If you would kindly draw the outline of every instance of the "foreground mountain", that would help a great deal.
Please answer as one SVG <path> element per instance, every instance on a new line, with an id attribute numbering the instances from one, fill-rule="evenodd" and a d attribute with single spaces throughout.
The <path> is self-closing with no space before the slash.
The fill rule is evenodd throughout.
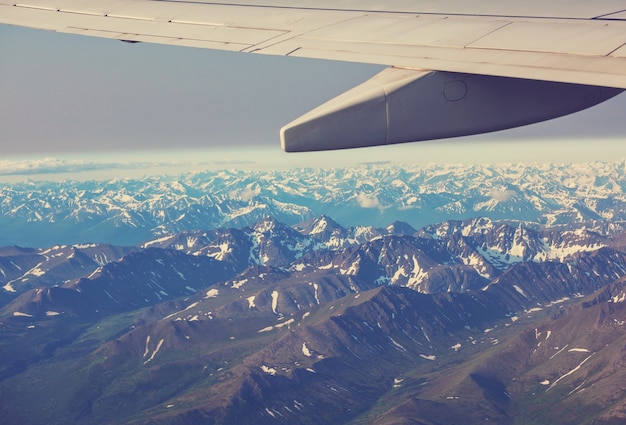
<path id="1" fill-rule="evenodd" d="M 142 241 L 185 231 L 226 227 L 239 228 L 252 225 L 268 215 L 290 225 L 323 215 L 332 217 L 345 226 L 371 225 L 381 228 L 395 221 L 403 221 L 415 228 L 450 219 L 460 220 L 480 216 L 496 220 L 503 219 L 529 221 L 549 226 L 595 221 L 623 229 L 626 218 L 626 163 L 622 161 L 613 163 L 542 165 L 494 165 L 490 166 L 442 165 L 394 167 L 374 165 L 341 169 L 299 169 L 269 172 L 228 170 L 171 177 L 154 177 L 136 180 L 115 180 L 104 182 L 28 182 L 0 187 L 0 222 L 0 245 L 45 246 L 94 242 L 122 245 L 136 245 Z"/>
<path id="2" fill-rule="evenodd" d="M 563 306 L 550 318 L 536 321 L 530 326 L 518 330 L 512 335 L 494 330 L 488 333 L 498 339 L 491 348 L 484 348 L 479 352 L 467 353 L 463 363 L 442 362 L 429 371 L 417 368 L 404 376 L 401 384 L 409 388 L 391 391 L 384 396 L 374 421 L 378 424 L 415 423 L 467 423 L 530 424 L 620 424 L 626 421 L 623 381 L 624 346 L 626 334 L 624 330 L 626 311 L 623 279 L 576 305 Z M 372 423 L 371 418 L 353 421 L 354 424 Z"/>
<path id="3" fill-rule="evenodd" d="M 92 244 L 36 249 L 0 248 L 0 277 L 4 299 L 0 314 L 0 412 L 6 424 L 341 424 L 453 423 L 544 424 L 607 424 L 624 422 L 623 348 L 626 344 L 626 253 L 619 227 L 590 223 L 546 228 L 533 223 L 494 221 L 486 218 L 444 222 L 417 230 L 399 221 L 385 228 L 360 226 L 346 229 L 325 215 L 291 226 L 269 217 L 245 227 L 183 232 L 160 237 L 129 248 Z"/>
<path id="4" fill-rule="evenodd" d="M 609 256 L 622 249 L 625 232 L 618 233 L 617 227 L 598 226 L 595 222 L 548 228 L 529 223 L 495 222 L 486 218 L 444 222 L 415 231 L 408 224 L 397 222 L 384 229 L 366 226 L 344 228 L 326 215 L 289 226 L 269 216 L 245 228 L 221 228 L 208 231 L 187 231 L 143 242 L 139 247 L 120 247 L 99 244 L 60 246 L 44 249 L 30 249 L 10 247 L 0 249 L 0 300 L 5 304 L 29 290 L 51 286 L 73 288 L 84 282 L 112 274 L 118 280 L 144 279 L 151 281 L 160 269 L 173 280 L 185 277 L 175 263 L 188 264 L 224 279 L 244 272 L 248 267 L 265 266 L 294 275 L 324 270 L 331 274 L 356 277 L 371 285 L 389 284 L 406 286 L 424 293 L 431 293 L 480 289 L 506 272 L 513 273 L 517 266 L 528 267 L 527 262 L 561 264 L 572 275 L 582 253 L 593 253 L 596 257 Z M 603 276 L 604 280 L 618 278 L 620 273 L 609 258 L 584 265 L 585 272 Z M 127 270 L 136 278 L 120 275 L 112 270 Z M 410 232 L 414 234 L 399 233 L 399 227 Z M 150 298 L 157 300 L 161 289 Z M 255 271 L 247 273 L 253 280 Z M 198 263 L 204 261 L 204 270 Z"/>

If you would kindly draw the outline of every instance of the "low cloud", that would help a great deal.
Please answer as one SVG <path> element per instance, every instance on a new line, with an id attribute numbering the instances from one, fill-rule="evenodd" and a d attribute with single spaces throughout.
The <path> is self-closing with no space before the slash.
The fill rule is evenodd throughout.
<path id="1" fill-rule="evenodd" d="M 43 159 L 23 160 L 0 160 L 0 176 L 21 176 L 86 173 L 100 171 L 131 170 L 145 170 L 155 168 L 174 168 L 206 166 L 217 166 L 222 167 L 248 164 L 251 162 L 238 160 L 230 161 L 184 161 L 179 160 L 165 161 L 142 161 L 120 162 L 104 162 L 80 160 L 68 160 L 49 157 Z"/>
<path id="2" fill-rule="evenodd" d="M 500 202 L 504 202 L 508 201 L 512 198 L 513 198 L 516 192 L 512 190 L 511 190 L 492 189 L 488 194 L 488 196 L 495 200 Z"/>
<path id="3" fill-rule="evenodd" d="M 368 195 L 361 192 L 356 197 L 357 201 L 362 208 L 376 208 L 381 209 L 383 208 L 378 199 L 376 195 Z"/>
<path id="4" fill-rule="evenodd" d="M 358 162 L 357 165 L 372 166 L 381 166 L 388 165 L 392 163 L 391 161 L 386 160 L 384 161 L 370 161 Z"/>
<path id="5" fill-rule="evenodd" d="M 130 164 L 112 163 L 103 163 L 75 160 L 64 160 L 52 158 L 45 158 L 43 159 L 18 161 L 0 160 L 0 175 L 7 176 L 48 174 L 71 173 L 76 173 L 115 169 L 129 169 L 146 168 L 153 165 L 149 163 L 134 163 Z"/>
<path id="6" fill-rule="evenodd" d="M 249 187 L 241 190 L 236 190 L 229 192 L 229 197 L 232 199 L 240 199 L 243 201 L 247 202 L 251 201 L 254 197 L 258 195 L 260 192 L 259 190 L 254 190 Z"/>

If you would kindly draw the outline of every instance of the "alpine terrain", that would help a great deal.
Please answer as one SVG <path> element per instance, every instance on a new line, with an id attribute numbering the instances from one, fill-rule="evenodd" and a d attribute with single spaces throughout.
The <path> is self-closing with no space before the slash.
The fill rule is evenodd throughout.
<path id="1" fill-rule="evenodd" d="M 575 186 L 565 167 L 549 168 L 545 173 L 522 168 L 476 169 L 481 178 L 491 172 L 498 189 L 468 183 L 466 196 L 454 197 L 448 193 L 453 169 L 423 175 L 371 168 L 333 173 L 338 188 L 345 179 L 358 179 L 362 192 L 378 202 L 377 213 L 386 217 L 388 197 L 403 198 L 405 207 L 455 209 L 455 214 L 474 214 L 475 218 L 449 219 L 426 225 L 393 220 L 385 226 L 342 226 L 328 215 L 313 215 L 321 203 L 339 205 L 351 196 L 321 180 L 307 206 L 287 174 L 270 182 L 229 172 L 210 176 L 213 185 L 222 180 L 222 194 L 201 195 L 193 176 L 178 186 L 151 181 L 129 182 L 134 190 L 91 189 L 63 188 L 33 190 L 33 204 L 24 204 L 5 220 L 30 216 L 35 229 L 41 222 L 92 223 L 78 229 L 107 229 L 110 223 L 150 236 L 138 244 L 76 243 L 35 248 L 7 247 L 0 249 L 0 416 L 3 424 L 544 424 L 626 424 L 626 228 L 622 220 L 624 179 L 608 175 L 623 165 L 594 164 L 590 169 L 606 171 Z M 508 216 L 513 211 L 533 220 L 503 220 L 478 214 L 487 211 Z M 246 180 L 238 195 L 226 199 L 227 181 Z M 230 226 L 200 227 L 210 217 L 223 221 L 228 216 Z M 391 184 L 375 183 L 366 176 L 386 174 Z M 235 225 L 235 211 L 251 211 L 260 208 Z M 197 217 L 196 229 L 174 229 L 177 222 L 189 227 L 190 217 Z M 2 208 L 20 196 L 17 190 Z M 73 207 L 59 216 L 62 204 Z M 475 209 L 482 190 L 483 207 Z M 161 213 L 158 233 L 153 226 Z M 309 179 L 321 179 L 320 170 Z"/>
<path id="2" fill-rule="evenodd" d="M 626 218 L 626 160 L 610 163 L 526 165 L 514 164 L 490 165 L 464 165 L 394 166 L 387 164 L 371 164 L 358 167 L 331 169 L 295 169 L 283 171 L 254 171 L 226 170 L 191 174 L 174 177 L 150 177 L 135 180 L 39 182 L 0 185 L 0 246 L 48 247 L 59 244 L 71 245 L 92 242 L 120 245 L 136 245 L 146 240 L 184 231 L 250 226 L 269 215 L 290 226 L 321 215 L 328 215 L 344 226 L 369 226 L 384 227 L 395 221 L 404 221 L 416 228 L 447 220 L 460 220 L 477 217 L 529 221 L 549 226 L 596 221 L 623 222 Z"/>

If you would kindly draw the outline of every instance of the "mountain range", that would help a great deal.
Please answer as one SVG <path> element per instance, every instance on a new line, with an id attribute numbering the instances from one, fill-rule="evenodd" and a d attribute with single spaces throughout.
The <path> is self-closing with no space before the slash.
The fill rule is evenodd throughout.
<path id="1" fill-rule="evenodd" d="M 226 170 L 196 173 L 173 177 L 166 176 L 104 181 L 25 182 L 14 184 L 3 184 L 0 188 L 0 246 L 10 245 L 44 247 L 60 244 L 108 243 L 118 245 L 135 245 L 147 240 L 185 231 L 226 227 L 239 228 L 252 225 L 268 215 L 290 225 L 323 215 L 332 217 L 346 227 L 365 226 L 384 227 L 395 221 L 403 221 L 416 228 L 447 220 L 462 220 L 475 217 L 524 221 L 549 226 L 595 221 L 610 224 L 623 223 L 626 218 L 626 160 L 609 163 L 527 165 L 513 164 L 491 165 L 461 165 L 395 166 L 387 164 L 366 164 L 357 167 L 330 169 L 294 169 L 282 171 L 254 171 Z"/>
<path id="2" fill-rule="evenodd" d="M 571 224 L 505 221 L 485 217 L 445 221 L 420 227 L 399 220 L 385 227 L 357 225 L 345 228 L 325 214 L 288 224 L 274 217 L 264 217 L 248 225 L 184 231 L 153 236 L 136 245 L 72 244 L 41 248 L 0 248 L 0 382 L 2 422 L 9 424 L 234 424 L 452 424 L 457 423 L 540 424 L 609 424 L 626 422 L 626 397 L 623 374 L 626 313 L 626 232 L 616 211 L 611 219 L 572 220 Z"/>

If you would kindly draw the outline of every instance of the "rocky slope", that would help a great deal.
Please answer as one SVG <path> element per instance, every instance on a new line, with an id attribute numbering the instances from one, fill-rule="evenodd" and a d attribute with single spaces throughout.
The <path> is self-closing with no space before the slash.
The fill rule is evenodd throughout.
<path id="1" fill-rule="evenodd" d="M 98 424 L 184 424 L 456 423 L 608 423 L 623 420 L 622 360 L 626 264 L 622 233 L 593 224 L 544 228 L 534 223 L 494 221 L 486 218 L 444 222 L 417 230 L 400 222 L 386 228 L 366 227 L 343 228 L 326 215 L 290 226 L 268 217 L 246 227 L 183 232 L 150 240 L 130 249 L 98 244 L 59 246 L 46 249 L 2 248 L 0 252 L 0 282 L 3 286 L 4 305 L 0 310 L 0 413 L 7 423 Z"/>

